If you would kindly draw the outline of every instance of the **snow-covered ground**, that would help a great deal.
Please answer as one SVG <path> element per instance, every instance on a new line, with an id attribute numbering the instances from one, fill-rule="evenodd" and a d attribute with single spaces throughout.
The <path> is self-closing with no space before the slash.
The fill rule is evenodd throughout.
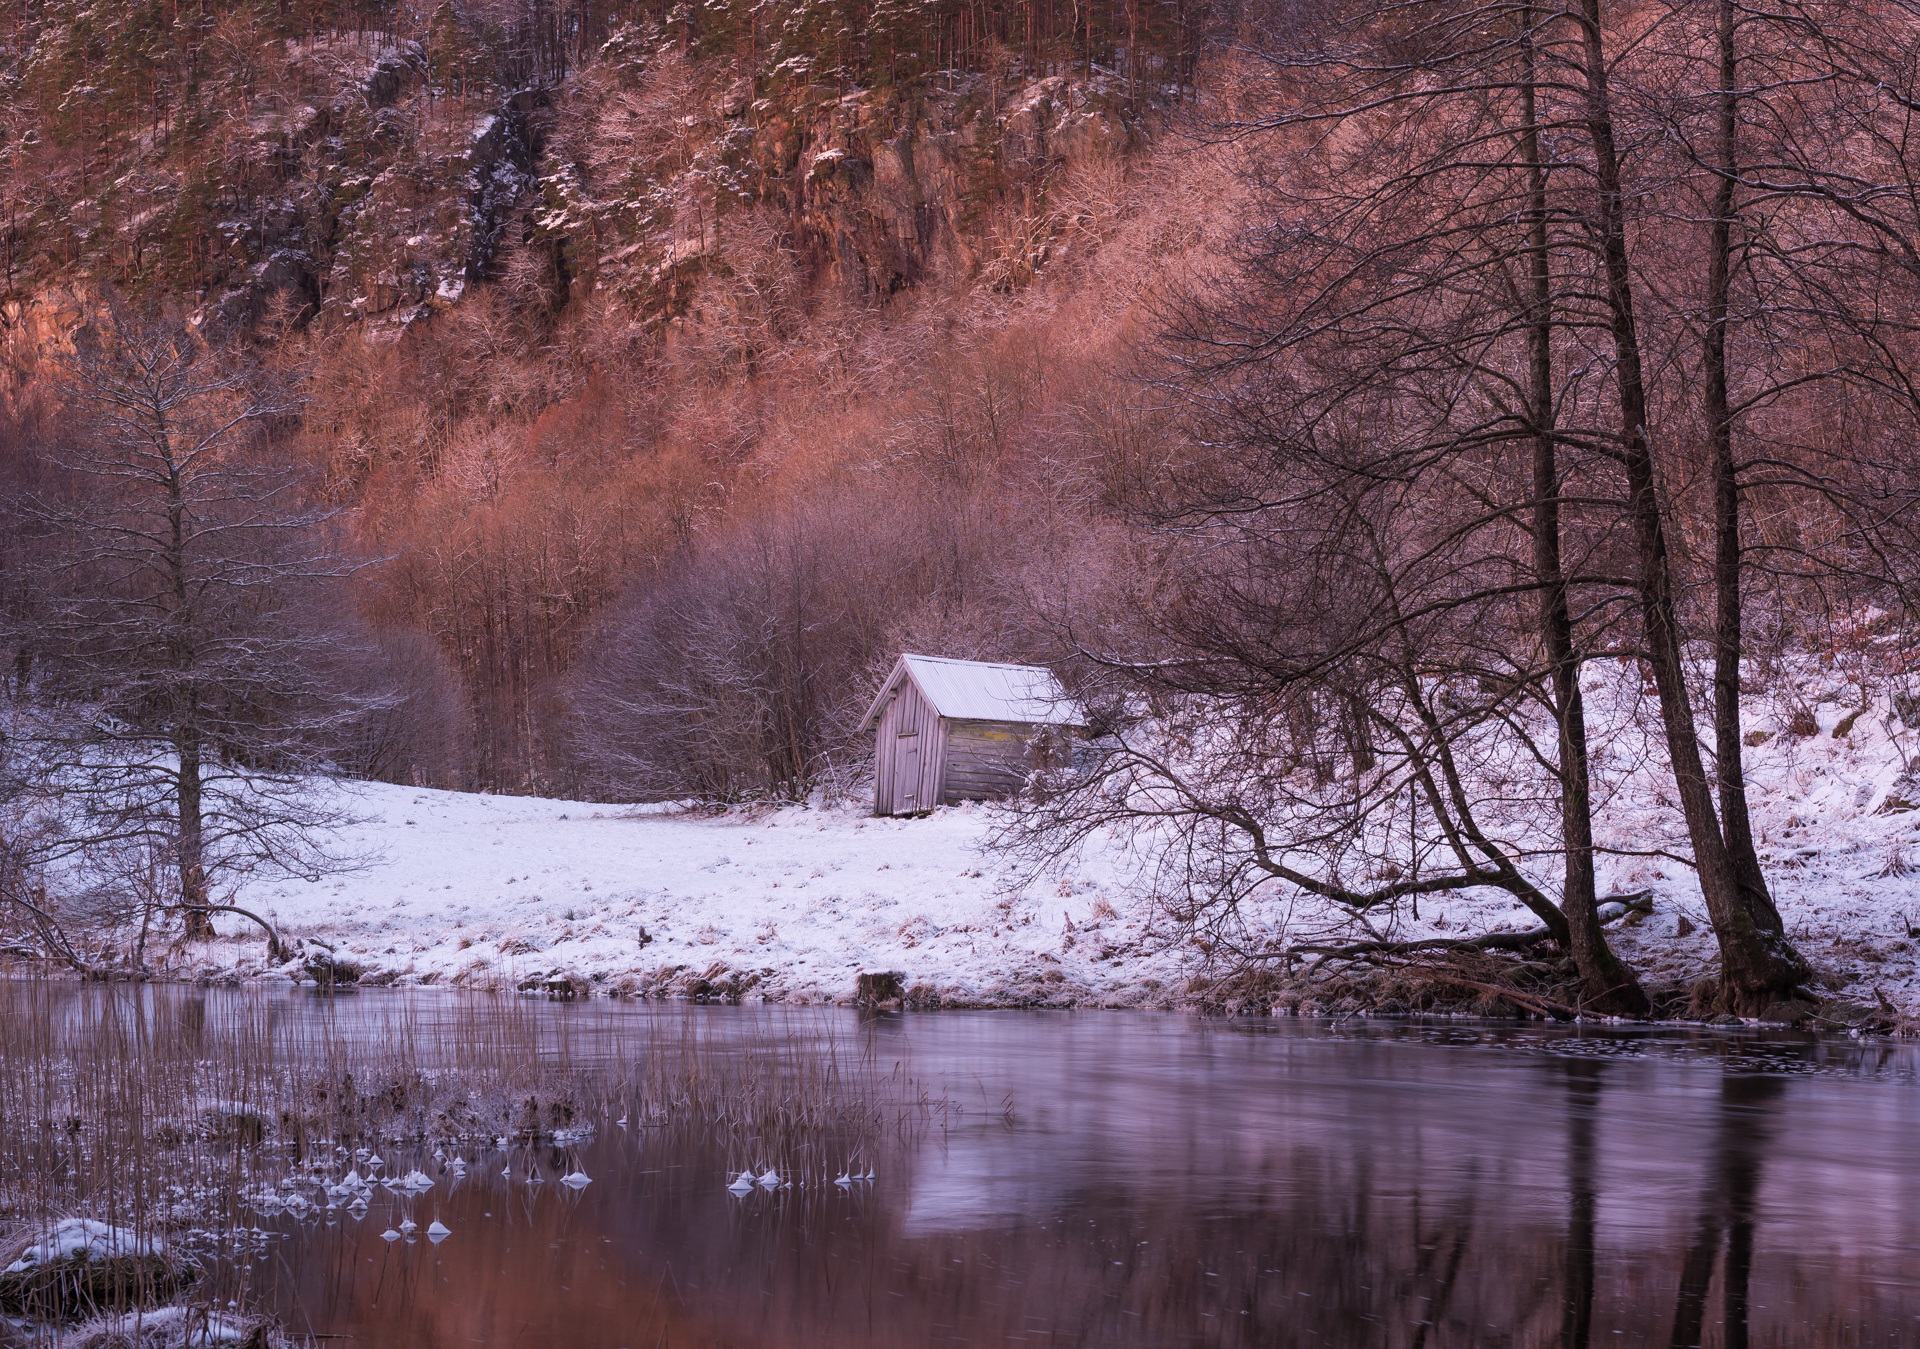
<path id="1" fill-rule="evenodd" d="M 1802 738 L 1789 731 L 1784 707 L 1749 716 L 1750 739 L 1770 732 L 1765 742 L 1745 750 L 1750 807 L 1762 866 L 1791 936 L 1833 992 L 1873 1004 L 1876 988 L 1908 1015 L 1920 1014 L 1920 811 L 1901 808 L 1920 799 L 1910 782 L 1890 801 L 1890 789 L 1920 754 L 1920 733 L 1889 716 L 1884 695 L 1867 707 L 1835 688 L 1830 700 L 1810 699 L 1818 731 Z M 1678 978 L 1703 968 L 1716 952 L 1699 891 L 1688 868 L 1664 858 L 1614 858 L 1606 878 L 1619 891 L 1653 888 L 1656 911 L 1624 949 L 1646 976 Z M 1663 763 L 1654 762 L 1623 788 L 1601 841 L 1619 847 L 1661 847 L 1686 856 L 1690 850 Z M 1674 935 L 1684 915 L 1695 929 L 1687 938 Z"/>
<path id="2" fill-rule="evenodd" d="M 1904 808 L 1920 799 L 1909 765 L 1920 765 L 1920 727 L 1910 728 L 1894 715 L 1886 692 L 1864 698 L 1842 679 L 1789 686 L 1783 682 L 1742 702 L 1748 742 L 1743 756 L 1751 815 L 1764 872 L 1791 936 L 1830 992 L 1873 1005 L 1881 991 L 1901 1012 L 1920 1017 L 1920 810 Z M 1593 662 L 1584 676 L 1594 747 L 1596 843 L 1607 852 L 1597 863 L 1601 895 L 1652 891 L 1653 914 L 1614 931 L 1615 945 L 1648 983 L 1690 982 L 1717 968 L 1717 949 L 1698 885 L 1684 858 L 1692 853 L 1665 757 L 1650 694 L 1609 662 Z M 1396 939 L 1464 935 L 1500 927 L 1531 928 L 1534 920 L 1505 894 L 1480 890 L 1458 897 L 1423 897 L 1418 922 L 1405 909 L 1385 924 Z M 1792 730 L 1795 711 L 1811 714 L 1816 730 L 1803 736 Z"/>
<path id="3" fill-rule="evenodd" d="M 367 785 L 349 788 L 356 818 L 340 843 L 365 859 L 359 869 L 315 883 L 257 879 L 235 898 L 273 918 L 288 938 L 320 939 L 382 982 L 516 989 L 558 974 L 607 992 L 684 994 L 708 991 L 795 1001 L 850 1000 L 860 972 L 895 970 L 948 1005 L 1177 1006 L 1207 963 L 1196 950 L 1165 945 L 1117 856 L 1094 854 L 1025 883 L 989 846 L 991 807 L 959 807 L 914 820 L 874 819 L 854 805 L 711 814 Z M 1920 810 L 1888 809 L 1889 788 L 1918 753 L 1920 741 L 1883 707 L 1855 715 L 1842 688 L 1829 701 L 1811 697 L 1818 733 L 1794 736 L 1781 709 L 1755 705 L 1747 723 L 1771 737 L 1747 751 L 1754 819 L 1771 884 L 1794 937 L 1833 991 L 1873 1003 L 1879 990 L 1902 1011 L 1920 1015 Z M 1619 729 L 1600 740 L 1601 845 L 1641 852 L 1603 860 L 1602 892 L 1653 891 L 1653 915 L 1617 931 L 1622 952 L 1653 983 L 1690 980 L 1711 968 L 1715 944 L 1688 867 L 1657 853 L 1689 851 L 1660 755 Z M 1502 894 L 1430 898 L 1377 924 L 1401 938 L 1532 926 L 1531 917 Z M 201 972 L 265 973 L 257 928 L 223 918 L 233 938 L 193 953 Z M 1265 916 L 1275 926 L 1323 923 L 1294 901 Z"/>
<path id="4" fill-rule="evenodd" d="M 288 938 L 319 938 L 379 978 L 467 987 L 512 988 L 554 975 L 573 976 L 607 992 L 690 993 L 704 980 L 715 989 L 784 1000 L 850 1000 L 860 972 L 901 971 L 908 986 L 928 985 L 950 1003 L 1088 1005 L 1165 1001 L 1182 972 L 1178 954 L 1142 951 L 1142 922 L 1117 917 L 1124 896 L 1098 864 L 1075 866 L 1024 888 L 983 848 L 988 811 L 964 805 L 915 820 L 876 819 L 850 807 L 707 814 L 367 785 L 355 786 L 349 807 L 360 820 L 339 842 L 365 859 L 357 870 L 322 880 L 256 882 L 236 900 L 269 916 Z M 262 954 L 257 928 L 223 919 L 238 939 L 221 954 L 257 966 Z"/>

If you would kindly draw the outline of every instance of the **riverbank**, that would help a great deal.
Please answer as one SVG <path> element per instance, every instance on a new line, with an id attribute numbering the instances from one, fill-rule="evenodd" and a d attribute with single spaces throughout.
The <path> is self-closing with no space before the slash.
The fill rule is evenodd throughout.
<path id="1" fill-rule="evenodd" d="M 337 840 L 357 865 L 317 882 L 256 878 L 235 896 L 314 953 L 328 948 L 369 982 L 502 989 L 563 985 L 583 993 L 847 1002 L 862 972 L 899 971 L 911 1005 L 1354 1010 L 1408 1005 L 1406 980 L 1350 979 L 1338 989 L 1232 978 L 1225 952 L 1176 938 L 1140 896 L 1132 861 L 1119 850 L 1092 851 L 1054 871 L 1024 880 L 991 846 L 992 806 L 960 806 L 914 820 L 873 819 L 860 804 L 702 812 L 353 784 L 340 788 L 356 821 Z M 1792 709 L 1756 699 L 1747 762 L 1754 822 L 1772 887 L 1791 934 L 1818 971 L 1819 991 L 1894 1022 L 1920 1012 L 1920 791 L 1911 770 L 1920 737 L 1884 711 L 1860 710 L 1841 688 L 1801 690 Z M 1651 906 L 1614 927 L 1619 949 L 1671 1009 L 1715 964 L 1714 937 L 1684 855 L 1687 835 L 1662 770 L 1634 717 L 1623 712 L 1600 739 L 1602 893 L 1642 895 Z M 1374 933 L 1402 941 L 1530 927 L 1532 917 L 1502 893 L 1432 896 L 1374 920 Z M 226 939 L 173 952 L 170 974 L 203 979 L 298 978 L 299 963 L 269 967 L 256 927 L 225 916 Z M 1341 916 L 1281 896 L 1245 908 L 1244 946 L 1274 948 L 1307 932 L 1337 932 Z M 1489 1010 L 1484 990 L 1439 988 L 1429 1007 Z"/>
<path id="2" fill-rule="evenodd" d="M 1195 954 L 1156 939 L 1144 910 L 1126 902 L 1118 869 L 1097 856 L 1023 885 L 1004 862 L 986 852 L 990 810 L 966 805 L 912 820 L 879 819 L 850 806 L 709 812 L 462 794 L 362 783 L 351 788 L 348 806 L 359 821 L 338 842 L 360 860 L 354 870 L 317 881 L 256 881 L 235 901 L 272 919 L 287 940 L 329 947 L 367 982 L 514 990 L 563 981 L 583 993 L 749 998 L 806 1003 L 850 1001 L 860 972 L 900 971 L 909 1001 L 928 1006 L 1170 1006 L 1185 996 Z M 184 952 L 198 977 L 299 977 L 299 965 L 268 968 L 257 927 L 223 918 L 234 939 Z"/>

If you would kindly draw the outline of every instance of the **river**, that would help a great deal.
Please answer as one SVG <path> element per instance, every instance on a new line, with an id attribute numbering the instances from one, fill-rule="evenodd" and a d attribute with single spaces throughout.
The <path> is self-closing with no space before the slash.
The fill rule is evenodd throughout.
<path id="1" fill-rule="evenodd" d="M 251 1287 L 291 1327 L 374 1346 L 745 1346 L 1084 1345 L 1436 1346 L 1901 1345 L 1920 1341 L 1920 1049 L 1775 1032 L 1372 1021 L 1214 1021 L 1154 1014 L 962 1012 L 866 1016 L 847 1010 L 675 1009 L 596 1002 L 545 1007 L 541 1014 L 583 1029 L 621 1018 L 693 1017 L 717 1043 L 795 1042 L 795 1026 L 861 1047 L 879 1064 L 906 1063 L 939 1103 L 871 1148 L 872 1181 L 804 1175 L 730 1192 L 738 1168 L 762 1162 L 681 1131 L 607 1121 L 577 1146 L 475 1151 L 464 1177 L 412 1155 L 384 1161 L 432 1170 L 436 1187 L 414 1198 L 378 1192 L 366 1217 L 266 1218 Z M 403 1215 L 418 1221 L 411 1237 L 387 1239 Z"/>

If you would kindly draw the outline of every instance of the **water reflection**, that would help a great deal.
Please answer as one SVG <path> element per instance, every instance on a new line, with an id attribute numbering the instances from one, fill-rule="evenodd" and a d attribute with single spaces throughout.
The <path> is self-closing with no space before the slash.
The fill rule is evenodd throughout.
<path id="1" fill-rule="evenodd" d="M 578 1148 L 467 1151 L 465 1176 L 388 1149 L 389 1168 L 427 1167 L 437 1184 L 416 1198 L 380 1194 L 363 1220 L 259 1219 L 287 1235 L 251 1267 L 251 1283 L 293 1326 L 370 1345 L 693 1346 L 1113 1345 L 1406 1346 L 1866 1346 L 1920 1341 L 1920 1098 L 1914 1049 L 1777 1036 L 1655 1033 L 1640 1030 L 1225 1023 L 1115 1014 L 939 1014 L 879 1017 L 700 1010 L 701 1034 L 746 1044 L 815 1023 L 911 1069 L 945 1105 L 875 1149 L 873 1185 L 833 1186 L 837 1158 L 823 1150 L 803 1187 L 729 1194 L 727 1176 L 766 1159 L 732 1153 L 693 1132 L 612 1125 Z M 547 1010 L 581 1032 L 670 1013 L 600 1003 Z M 444 1242 L 381 1239 L 403 1216 L 452 1229 Z M 361 995 L 370 1028 L 394 1004 Z M 558 1182 L 575 1167 L 594 1177 L 582 1190 Z"/>
<path id="2" fill-rule="evenodd" d="M 1718 1343 L 1729 1349 L 1746 1349 L 1749 1343 L 1749 1300 L 1756 1232 L 1756 1210 L 1764 1158 L 1772 1137 L 1773 1111 L 1785 1094 L 1788 1078 L 1729 1070 L 1722 1075 L 1710 1154 L 1698 1189 L 1692 1232 L 1679 1266 L 1678 1286 L 1667 1344 L 1673 1349 L 1701 1349 L 1707 1342 L 1707 1316 L 1718 1266 L 1721 1317 L 1713 1323 Z M 1568 1059 L 1563 1066 L 1566 1090 L 1567 1226 L 1561 1282 L 1562 1316 L 1558 1343 L 1565 1349 L 1587 1349 L 1593 1342 L 1593 1316 L 1596 1285 L 1598 1177 L 1597 1131 L 1608 1066 L 1595 1060 Z"/>
<path id="3" fill-rule="evenodd" d="M 1596 1125 L 1604 1066 L 1593 1060 L 1568 1059 L 1564 1066 L 1566 1085 L 1568 1219 L 1562 1290 L 1562 1317 L 1559 1341 L 1564 1349 L 1586 1349 L 1591 1340 L 1595 1280 L 1597 1188 L 1596 1167 Z"/>
<path id="4" fill-rule="evenodd" d="M 1716 1260 L 1725 1249 L 1722 1276 L 1722 1324 L 1727 1349 L 1744 1349 L 1749 1342 L 1749 1297 L 1755 1234 L 1755 1209 L 1763 1159 L 1771 1133 L 1772 1111 L 1784 1092 L 1784 1078 L 1730 1073 L 1722 1078 L 1713 1163 L 1697 1202 L 1698 1216 L 1682 1269 L 1670 1344 L 1673 1349 L 1696 1349 L 1701 1345 Z"/>

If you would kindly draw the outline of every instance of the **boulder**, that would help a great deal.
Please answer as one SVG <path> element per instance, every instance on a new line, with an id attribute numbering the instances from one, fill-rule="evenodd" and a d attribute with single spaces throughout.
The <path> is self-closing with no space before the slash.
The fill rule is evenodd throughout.
<path id="1" fill-rule="evenodd" d="M 342 959 L 329 951 L 316 951 L 307 954 L 302 963 L 303 969 L 316 985 L 324 989 L 339 986 L 350 986 L 359 982 L 363 974 L 362 967 L 354 962 Z"/>
<path id="2" fill-rule="evenodd" d="M 1758 1018 L 1763 1024 L 1791 1026 L 1797 1027 L 1817 1018 L 1820 1012 L 1820 1008 L 1811 1002 L 1795 998 L 1776 1002 L 1768 1006 Z"/>
<path id="3" fill-rule="evenodd" d="M 1920 809 L 1920 773 L 1906 771 L 1897 776 L 1889 788 L 1880 808 L 1879 814 L 1896 813 Z"/>
<path id="4" fill-rule="evenodd" d="M 869 1006 L 892 1002 L 899 1002 L 904 999 L 906 974 L 896 971 L 864 972 L 857 975 L 855 1000 L 857 1004 Z"/>
<path id="5" fill-rule="evenodd" d="M 1818 1008 L 1818 1016 L 1821 1022 L 1844 1027 L 1862 1027 L 1881 1019 L 1881 1013 L 1876 1009 L 1841 997 L 1824 1001 Z"/>

